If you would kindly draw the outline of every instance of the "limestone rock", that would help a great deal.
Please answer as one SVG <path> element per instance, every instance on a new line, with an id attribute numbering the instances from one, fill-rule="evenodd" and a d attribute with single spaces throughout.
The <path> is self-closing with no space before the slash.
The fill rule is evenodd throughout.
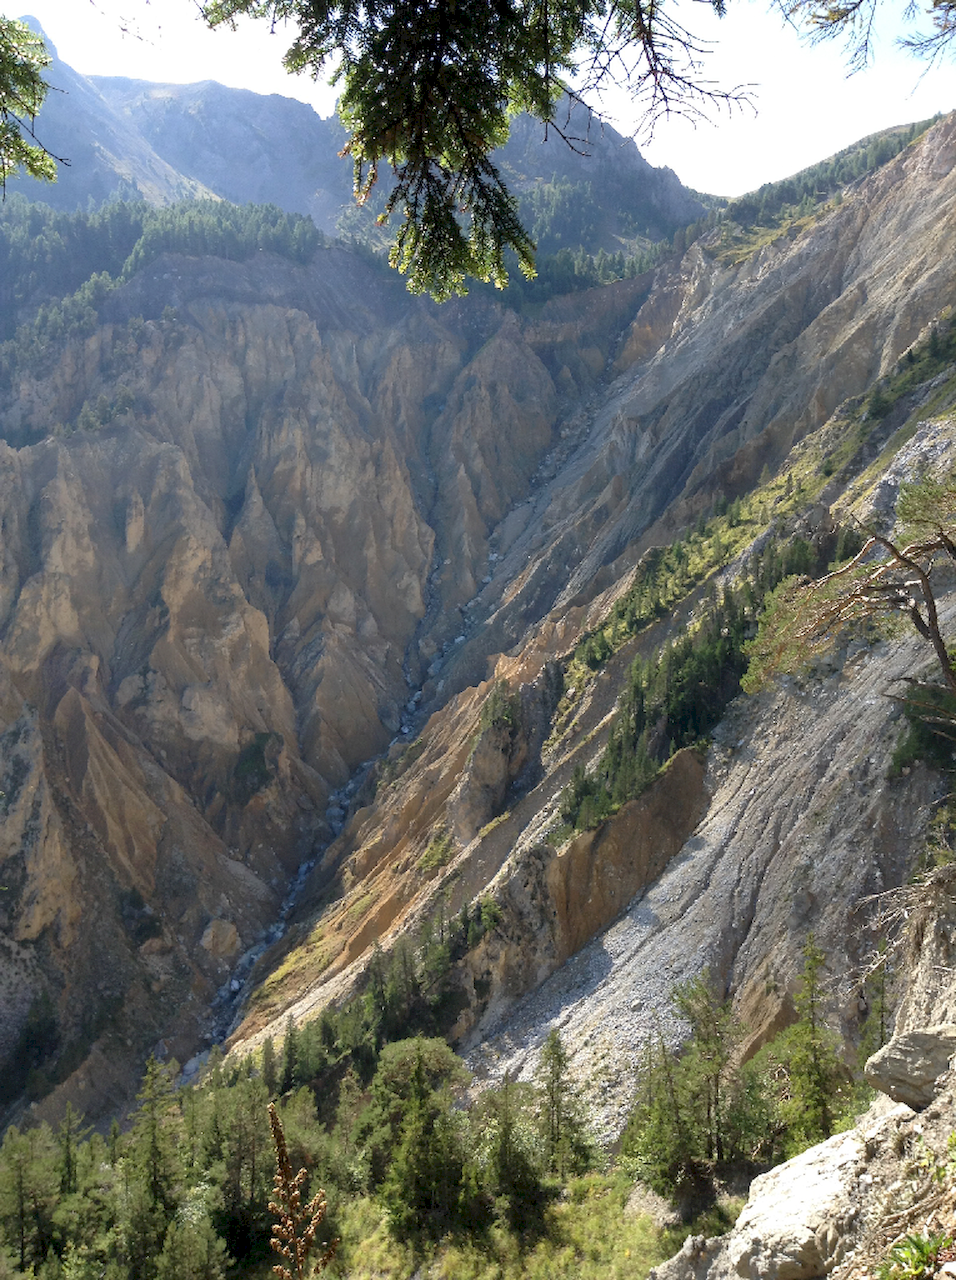
<path id="1" fill-rule="evenodd" d="M 956 1024 L 943 1024 L 937 1026 L 905 1031 L 893 1036 L 890 1041 L 867 1060 L 864 1073 L 867 1082 L 896 1101 L 918 1110 L 928 1106 L 935 1096 L 937 1081 L 947 1070 L 956 1051 Z"/>
<path id="2" fill-rule="evenodd" d="M 519 727 L 503 725 L 485 727 L 479 735 L 457 786 L 448 802 L 448 817 L 455 835 L 461 844 L 467 844 L 485 824 L 501 812 L 509 785 L 521 770 L 527 758 L 527 740 Z"/>
<path id="3" fill-rule="evenodd" d="M 841 1266 L 883 1210 L 887 1182 L 891 1179 L 914 1117 L 907 1107 L 892 1108 L 885 1100 L 869 1111 L 854 1129 L 830 1138 L 753 1180 L 748 1201 L 731 1231 L 720 1238 L 689 1240 L 678 1254 L 649 1274 L 655 1280 L 805 1280 L 825 1276 Z"/>
<path id="4" fill-rule="evenodd" d="M 807 1280 L 831 1271 L 847 1247 L 847 1228 L 858 1212 L 855 1203 L 856 1182 L 865 1163 L 865 1148 L 859 1136 L 852 1133 L 835 1136 L 754 1180 L 749 1199 L 727 1242 L 726 1253 L 736 1275 L 753 1280 Z"/>

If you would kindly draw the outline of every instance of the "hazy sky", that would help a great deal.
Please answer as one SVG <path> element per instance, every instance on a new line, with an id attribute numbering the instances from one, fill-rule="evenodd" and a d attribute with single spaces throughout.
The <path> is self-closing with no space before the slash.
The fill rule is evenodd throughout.
<path id="1" fill-rule="evenodd" d="M 703 75 L 725 88 L 751 84 L 755 108 L 717 114 L 694 127 L 677 118 L 658 123 L 652 141 L 638 133 L 638 146 L 652 164 L 670 166 L 687 186 L 729 197 L 790 174 L 881 128 L 924 118 L 956 107 L 952 59 L 930 70 L 894 46 L 891 30 L 880 36 L 874 66 L 847 79 L 841 48 L 830 44 L 808 47 L 768 4 L 729 0 L 727 18 L 718 21 L 702 0 L 679 0 L 688 28 L 716 41 Z M 323 116 L 332 113 L 335 93 L 303 76 L 289 76 L 280 65 L 289 37 L 281 31 L 271 35 L 266 22 L 247 20 L 235 31 L 208 32 L 196 18 L 196 0 L 32 0 L 31 9 L 64 60 L 82 74 L 117 75 L 183 84 L 207 78 L 262 93 L 279 93 L 311 102 Z M 628 134 L 640 125 L 624 98 L 603 104 L 612 125 Z"/>

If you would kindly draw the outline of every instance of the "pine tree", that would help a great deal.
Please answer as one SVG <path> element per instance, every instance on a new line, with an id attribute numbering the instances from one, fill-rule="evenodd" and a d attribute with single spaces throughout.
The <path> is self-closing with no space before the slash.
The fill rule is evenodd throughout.
<path id="1" fill-rule="evenodd" d="M 850 1100 L 851 1074 L 840 1057 L 837 1038 L 827 1026 L 824 1017 L 821 977 L 826 958 L 810 934 L 803 949 L 804 963 L 800 989 L 795 998 L 798 1020 L 761 1051 L 760 1057 L 777 1081 L 778 1098 L 777 1109 L 784 1132 L 784 1144 L 787 1154 L 793 1154 L 832 1135 L 837 1117 Z"/>
<path id="2" fill-rule="evenodd" d="M 275 1096 L 278 1083 L 278 1072 L 274 1042 L 271 1036 L 268 1036 L 263 1044 L 261 1066 L 262 1077 L 270 1099 Z"/>
<path id="3" fill-rule="evenodd" d="M 545 1168 L 563 1179 L 569 1174 L 582 1172 L 591 1161 L 591 1151 L 585 1125 L 580 1113 L 577 1097 L 568 1077 L 568 1058 L 558 1029 L 552 1028 L 543 1044 L 535 1077 L 541 1095 L 540 1126 L 543 1141 Z"/>
<path id="4" fill-rule="evenodd" d="M 447 1091 L 430 1087 L 425 1054 L 432 1041 L 415 1041 L 412 1071 L 404 1088 L 399 1135 L 382 1189 L 382 1196 L 388 1210 L 390 1224 L 398 1236 L 405 1237 L 421 1232 L 441 1235 L 455 1222 L 462 1202 L 464 1186 L 464 1153 L 460 1133 L 451 1112 L 450 1098 Z"/>
<path id="5" fill-rule="evenodd" d="M 287 1020 L 285 1037 L 283 1042 L 282 1061 L 281 1092 L 285 1093 L 292 1089 L 297 1082 L 298 1050 L 298 1038 L 297 1029 L 291 1013 Z"/>
<path id="6" fill-rule="evenodd" d="M 6 1131 L 0 1151 L 0 1224 L 19 1261 L 20 1271 L 24 1272 L 43 1261 L 53 1241 L 53 1216 L 56 1204 L 57 1172 L 57 1154 L 53 1137 L 47 1125 L 43 1124 L 36 1128 L 21 1132 L 13 1125 Z"/>
<path id="7" fill-rule="evenodd" d="M 520 1087 L 506 1075 L 500 1087 L 488 1093 L 485 1106 L 479 1119 L 479 1126 L 484 1130 L 490 1130 L 486 1175 L 499 1214 L 505 1218 L 512 1230 L 522 1231 L 539 1222 L 544 1205 L 544 1190 L 528 1141 L 532 1134 L 519 1091 Z"/>
<path id="8" fill-rule="evenodd" d="M 728 1067 L 739 1034 L 728 1003 L 721 1002 L 706 972 L 677 988 L 671 999 L 676 1010 L 690 1025 L 691 1037 L 687 1050 L 681 1061 L 684 1086 L 696 1101 L 694 1121 L 703 1155 L 708 1160 L 723 1162 L 727 1155 L 724 1085 Z"/>
<path id="9" fill-rule="evenodd" d="M 224 1280 L 229 1262 L 226 1246 L 216 1233 L 208 1217 L 203 1215 L 196 1220 L 172 1221 L 167 1229 L 162 1251 L 157 1260 L 156 1269 L 156 1280 Z"/>
<path id="10" fill-rule="evenodd" d="M 125 1158 L 129 1165 L 124 1224 L 129 1260 L 142 1280 L 152 1280 L 169 1224 L 173 1220 L 178 1204 L 179 1161 L 173 1102 L 172 1072 L 169 1067 L 150 1057 L 137 1099 L 138 1103 L 128 1141 Z"/>

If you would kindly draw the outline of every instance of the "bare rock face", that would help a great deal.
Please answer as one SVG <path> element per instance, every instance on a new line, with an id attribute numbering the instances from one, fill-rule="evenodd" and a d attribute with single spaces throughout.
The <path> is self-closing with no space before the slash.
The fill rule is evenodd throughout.
<path id="1" fill-rule="evenodd" d="M 935 1096 L 938 1081 L 949 1068 L 956 1051 L 956 1027 L 952 1023 L 939 1026 L 911 1030 L 893 1036 L 890 1041 L 867 1060 L 864 1074 L 867 1082 L 896 1101 L 918 1110 L 928 1106 Z"/>
<path id="2" fill-rule="evenodd" d="M 502 917 L 489 937 L 466 959 L 463 980 L 469 1006 L 454 1030 L 462 1045 L 474 1047 L 488 1030 L 497 1026 L 522 995 L 533 991 L 592 938 L 601 933 L 664 869 L 693 829 L 705 806 L 702 761 L 693 751 L 678 752 L 671 765 L 641 797 L 624 805 L 619 813 L 595 830 L 582 833 L 559 851 L 548 845 L 534 845 L 507 863 L 490 886 Z"/>
<path id="3" fill-rule="evenodd" d="M 479 734 L 457 786 L 448 801 L 448 817 L 456 838 L 463 845 L 468 843 L 486 823 L 501 812 L 509 786 L 518 775 L 527 760 L 527 741 L 518 724 L 487 725 Z"/>

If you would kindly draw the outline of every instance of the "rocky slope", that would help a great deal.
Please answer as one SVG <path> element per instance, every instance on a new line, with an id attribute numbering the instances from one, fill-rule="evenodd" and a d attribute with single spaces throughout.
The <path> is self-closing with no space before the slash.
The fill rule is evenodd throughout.
<path id="1" fill-rule="evenodd" d="M 158 1036 L 182 1060 L 217 1031 L 208 1009 L 229 1007 L 257 957 L 282 932 L 289 891 L 307 877 L 289 933 L 256 971 L 260 989 L 235 1037 L 240 1044 L 351 989 L 369 949 L 432 911 L 440 888 L 452 907 L 490 891 L 500 900 L 504 925 L 468 958 L 459 1038 L 473 1046 L 653 882 L 651 896 L 621 925 L 542 996 L 546 1016 L 572 1023 L 560 982 L 595 990 L 611 955 L 658 966 L 657 986 L 704 961 L 717 968 L 766 1030 L 780 1014 L 802 936 L 812 926 L 850 962 L 855 942 L 842 940 L 857 898 L 903 877 L 935 783 L 919 773 L 893 791 L 880 784 L 893 731 L 878 693 L 885 666 L 859 656 L 818 693 L 786 689 L 740 710 L 706 760 L 686 754 L 608 828 L 557 853 L 540 840 L 573 767 L 597 751 L 627 661 L 646 636 L 622 650 L 584 697 L 564 735 L 551 734 L 561 688 L 556 663 L 623 588 L 644 551 L 785 463 L 795 442 L 835 440 L 831 413 L 888 369 L 942 312 L 953 292 L 956 121 L 945 121 L 830 210 L 742 257 L 716 235 L 651 276 L 556 300 L 524 318 L 479 297 L 437 309 L 343 249 L 321 249 L 306 268 L 261 255 L 248 264 L 163 256 L 105 300 L 95 329 L 20 360 L 0 411 L 0 450 L 0 765 L 4 798 L 0 1053 L 15 1056 L 43 1013 L 59 1046 L 41 1061 L 90 1114 L 112 1106 Z M 492 678 L 506 681 L 521 701 L 520 728 L 481 724 Z M 511 1063 L 538 1034 L 522 1012 L 490 1052 Z M 700 923 L 694 951 L 669 968 L 660 947 L 691 919 Z M 115 407 L 100 431 L 75 430 L 85 405 Z M 391 773 L 359 785 L 362 764 L 387 750 Z M 815 745 L 788 770 L 780 761 L 795 736 Z M 422 856 L 447 834 L 445 866 Z M 628 1055 L 610 1061 L 623 1082 Z M 885 661 L 913 661 L 900 646 Z M 780 998 L 755 1000 L 768 983 Z"/>
<path id="2" fill-rule="evenodd" d="M 11 183 L 11 191 L 19 191 L 31 200 L 41 200 L 61 209 L 72 209 L 108 199 L 119 191 L 162 205 L 186 198 L 208 198 L 214 194 L 208 187 L 176 170 L 155 152 L 140 132 L 110 107 L 91 80 L 79 74 L 58 57 L 56 49 L 34 18 L 26 21 L 43 36 L 52 60 L 46 76 L 51 89 L 37 118 L 38 137 L 59 162 L 57 183 L 53 185 L 21 175 Z"/>

